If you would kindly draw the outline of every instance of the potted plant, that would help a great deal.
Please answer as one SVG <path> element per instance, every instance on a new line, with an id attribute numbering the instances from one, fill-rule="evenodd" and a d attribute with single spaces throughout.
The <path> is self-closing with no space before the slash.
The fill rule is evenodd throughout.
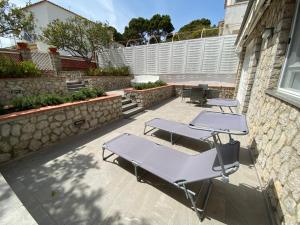
<path id="1" fill-rule="evenodd" d="M 48 48 L 50 52 L 50 53 L 55 54 L 57 53 L 57 47 L 53 46 L 49 46 L 49 48 Z"/>
<path id="2" fill-rule="evenodd" d="M 17 48 L 20 49 L 27 49 L 28 48 L 28 44 L 26 40 L 21 40 L 17 42 Z"/>

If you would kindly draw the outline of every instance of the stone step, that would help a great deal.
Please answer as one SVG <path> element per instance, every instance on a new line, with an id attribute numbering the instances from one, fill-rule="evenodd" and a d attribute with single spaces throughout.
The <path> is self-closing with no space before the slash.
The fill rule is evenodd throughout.
<path id="1" fill-rule="evenodd" d="M 129 110 L 133 108 L 137 107 L 137 103 L 130 103 L 122 105 L 122 112 Z"/>
<path id="2" fill-rule="evenodd" d="M 131 99 L 125 99 L 127 98 L 123 99 L 122 100 L 122 105 L 124 105 L 128 104 L 132 102 Z"/>
<path id="3" fill-rule="evenodd" d="M 134 115 L 143 111 L 144 111 L 143 107 L 136 107 L 134 108 L 133 108 L 129 110 L 123 112 L 123 114 L 124 118 L 128 118 Z"/>
<path id="4" fill-rule="evenodd" d="M 81 83 L 77 83 L 79 84 L 67 84 L 67 87 L 85 87 L 85 84 Z"/>

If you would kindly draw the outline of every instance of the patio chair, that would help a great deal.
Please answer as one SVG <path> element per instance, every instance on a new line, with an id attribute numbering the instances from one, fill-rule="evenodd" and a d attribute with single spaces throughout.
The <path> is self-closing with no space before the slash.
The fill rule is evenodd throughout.
<path id="1" fill-rule="evenodd" d="M 192 128 L 187 124 L 177 122 L 159 118 L 155 118 L 145 123 L 144 131 L 144 135 L 145 135 L 155 129 L 157 129 L 165 131 L 170 133 L 170 141 L 173 145 L 175 142 L 173 135 L 175 134 L 181 136 L 187 137 L 196 140 L 207 142 L 212 148 L 213 144 L 208 140 L 211 136 L 212 138 L 211 132 L 208 131 L 198 130 Z M 151 127 L 151 129 L 147 131 L 147 127 Z"/>
<path id="2" fill-rule="evenodd" d="M 181 92 L 182 101 L 186 98 L 190 98 L 191 96 L 191 88 L 189 87 L 184 87 L 183 85 Z"/>
<path id="3" fill-rule="evenodd" d="M 203 88 L 199 87 L 193 87 L 191 90 L 191 94 L 190 101 L 195 103 L 195 102 L 201 105 L 203 105 L 206 101 L 205 94 L 205 90 Z"/>
<path id="4" fill-rule="evenodd" d="M 206 89 L 206 94 L 205 94 L 207 99 L 219 98 L 220 92 L 220 90 L 214 89 L 208 89 L 207 91 Z"/>
<path id="5" fill-rule="evenodd" d="M 208 84 L 198 84 L 197 88 L 198 87 L 201 88 L 205 90 L 208 90 Z"/>
<path id="6" fill-rule="evenodd" d="M 138 174 L 138 168 L 142 168 L 179 188 L 184 191 L 186 198 L 190 200 L 192 206 L 200 220 L 203 220 L 206 207 L 212 186 L 212 178 L 221 177 L 224 182 L 228 182 L 228 176 L 238 170 L 239 166 L 239 154 L 240 146 L 239 142 L 224 144 L 219 143 L 215 133 L 213 136 L 216 147 L 207 151 L 193 155 L 187 154 L 158 144 L 140 137 L 130 134 L 122 134 L 107 142 L 103 146 L 102 157 L 104 161 L 115 154 L 132 163 L 137 181 L 141 181 L 141 177 Z M 203 181 L 199 191 L 195 192 L 188 187 L 190 183 L 200 182 Z M 203 203 L 200 209 L 197 206 L 198 198 L 203 191 L 205 192 Z M 105 149 L 112 153 L 105 157 Z M 207 188 L 205 188 L 204 184 L 207 184 Z"/>

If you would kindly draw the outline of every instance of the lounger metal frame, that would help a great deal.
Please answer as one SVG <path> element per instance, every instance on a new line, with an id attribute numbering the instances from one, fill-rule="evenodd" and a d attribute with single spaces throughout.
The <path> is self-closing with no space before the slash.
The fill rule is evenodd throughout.
<path id="1" fill-rule="evenodd" d="M 170 133 L 170 141 L 172 145 L 176 143 L 175 142 L 180 138 L 178 137 L 175 141 L 173 137 L 174 133 L 176 135 L 182 136 L 193 139 L 205 142 L 209 144 L 211 148 L 212 147 L 214 146 L 214 142 L 209 140 L 210 137 L 211 139 L 211 136 L 206 138 L 201 139 L 197 139 L 190 137 L 179 134 L 175 132 L 172 132 L 168 130 L 163 129 L 156 127 L 150 126 L 152 125 L 147 124 L 147 122 L 145 122 L 144 126 L 144 130 L 143 134 L 145 135 L 152 131 L 156 129 L 158 130 L 162 130 L 166 132 Z M 151 127 L 151 129 L 147 130 L 147 127 Z"/>
<path id="2" fill-rule="evenodd" d="M 216 106 L 220 108 L 221 112 L 225 112 L 223 108 L 224 107 L 228 107 L 231 113 L 234 113 L 232 109 L 232 107 L 236 107 L 235 108 L 237 107 L 239 103 L 235 106 L 230 106 L 215 104 L 206 104 L 212 106 Z"/>
<path id="3" fill-rule="evenodd" d="M 197 216 L 200 220 L 201 222 L 205 217 L 205 209 L 206 209 L 209 198 L 212 188 L 213 183 L 212 180 L 214 178 L 209 178 L 211 179 L 202 180 L 201 179 L 202 183 L 197 193 L 188 188 L 187 186 L 190 182 L 184 181 L 186 180 L 177 181 L 171 184 L 184 191 L 182 192 L 184 192 L 187 199 L 191 202 L 192 208 L 195 212 Z M 217 151 L 217 154 L 222 171 L 222 178 L 221 180 L 226 183 L 230 182 L 228 176 L 238 170 L 239 166 L 238 164 L 234 167 L 226 170 L 223 163 L 221 151 L 222 142 L 217 132 L 213 132 L 212 135 Z M 134 173 L 138 182 L 142 181 L 138 174 L 138 169 L 140 166 L 133 160 L 129 162 L 131 162 L 134 168 Z M 106 156 L 105 155 L 105 150 L 109 151 L 104 144 L 102 147 L 102 159 L 105 161 L 112 156 L 116 153 L 112 153 Z M 201 195 L 200 195 L 203 191 L 206 183 L 207 187 L 205 192 L 202 206 L 199 208 L 197 207 L 197 203 L 199 200 Z"/>

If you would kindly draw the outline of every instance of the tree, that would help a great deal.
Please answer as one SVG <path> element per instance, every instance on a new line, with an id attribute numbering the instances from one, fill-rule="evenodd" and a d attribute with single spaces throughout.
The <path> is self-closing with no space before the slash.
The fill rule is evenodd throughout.
<path id="1" fill-rule="evenodd" d="M 22 32 L 26 32 L 29 35 L 33 35 L 32 31 L 34 30 L 34 25 L 33 16 L 31 13 L 27 13 L 22 10 L 23 9 L 17 8 L 14 4 L 10 4 L 8 0 L 1 0 L 0 3 L 0 36 L 7 36 L 12 35 L 23 38 L 22 37 Z"/>
<path id="2" fill-rule="evenodd" d="M 149 21 L 148 30 L 147 28 L 148 34 L 149 36 L 153 35 L 158 38 L 156 39 L 159 41 L 163 39 L 166 39 L 167 34 L 171 33 L 174 29 L 173 25 L 172 25 L 170 16 L 168 15 L 163 15 L 157 14 L 153 16 Z"/>
<path id="3" fill-rule="evenodd" d="M 211 26 L 211 22 L 209 19 L 203 18 L 202 19 L 194 20 L 180 28 L 178 32 L 181 39 L 187 39 L 200 38 L 202 33 L 203 36 L 214 36 L 218 35 L 218 29 L 215 29 L 211 30 L 212 28 L 216 28 L 216 26 L 215 25 Z M 202 32 L 203 28 L 205 30 Z"/>
<path id="4" fill-rule="evenodd" d="M 93 57 L 93 53 L 97 51 L 101 51 L 105 48 L 109 47 L 112 40 L 111 32 L 108 26 L 99 22 L 93 22 L 81 17 L 78 16 L 67 19 L 66 21 L 55 20 L 49 24 L 43 31 L 41 39 L 47 43 L 47 44 L 56 46 L 57 48 L 68 52 L 73 56 L 79 56 L 83 57 L 86 61 L 90 62 Z"/>
<path id="5" fill-rule="evenodd" d="M 126 41 L 130 40 L 134 40 L 140 44 L 143 44 L 147 42 L 151 36 L 154 36 L 158 42 L 164 39 L 166 39 L 168 33 L 173 32 L 174 28 L 171 22 L 171 19 L 169 15 L 166 15 L 154 14 L 150 20 L 140 17 L 131 19 L 128 25 L 128 26 L 125 27 L 125 32 L 124 30 L 123 36 Z"/>
<path id="6" fill-rule="evenodd" d="M 125 40 L 122 34 L 117 31 L 113 26 L 109 26 L 108 28 L 111 32 L 113 36 L 113 41 L 120 42 L 124 42 Z"/>
<path id="7" fill-rule="evenodd" d="M 127 27 L 126 25 L 123 35 L 126 41 L 132 40 L 136 40 L 140 44 L 145 43 L 147 39 L 147 33 L 149 22 L 148 20 L 141 17 L 137 18 L 135 18 L 131 19 L 128 25 Z"/>

